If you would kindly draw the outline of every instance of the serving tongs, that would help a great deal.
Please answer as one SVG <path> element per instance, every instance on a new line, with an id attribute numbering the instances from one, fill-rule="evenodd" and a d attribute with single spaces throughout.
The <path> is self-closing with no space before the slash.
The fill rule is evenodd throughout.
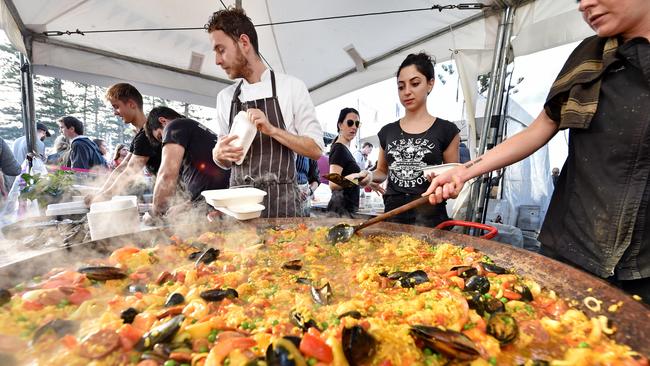
<path id="1" fill-rule="evenodd" d="M 429 195 L 427 195 L 410 202 L 385 213 L 380 214 L 358 225 L 352 225 L 345 223 L 340 223 L 333 226 L 328 230 L 327 237 L 328 241 L 332 244 L 335 244 L 339 242 L 346 242 L 358 231 L 371 225 L 378 223 L 419 206 L 423 204 L 428 203 Z"/>
<path id="2" fill-rule="evenodd" d="M 355 178 L 355 180 L 351 180 L 342 176 L 341 174 L 337 173 L 330 173 L 328 174 L 322 176 L 322 177 L 340 186 L 345 189 L 350 188 L 352 188 L 358 186 L 358 182 Z"/>

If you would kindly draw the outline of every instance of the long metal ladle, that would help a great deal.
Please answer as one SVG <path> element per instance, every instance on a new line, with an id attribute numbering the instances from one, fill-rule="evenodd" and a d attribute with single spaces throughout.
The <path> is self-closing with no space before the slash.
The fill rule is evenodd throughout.
<path id="1" fill-rule="evenodd" d="M 406 204 L 396 208 L 390 211 L 376 216 L 358 225 L 352 225 L 344 223 L 337 224 L 328 229 L 327 238 L 330 243 L 335 244 L 339 242 L 346 242 L 358 231 L 369 226 L 385 220 L 412 209 L 423 204 L 428 203 L 429 196 L 428 195 L 419 198 Z"/>

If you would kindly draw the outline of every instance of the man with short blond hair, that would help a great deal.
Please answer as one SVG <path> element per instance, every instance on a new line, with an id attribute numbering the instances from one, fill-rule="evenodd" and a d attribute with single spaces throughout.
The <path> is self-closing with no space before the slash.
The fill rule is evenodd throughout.
<path id="1" fill-rule="evenodd" d="M 139 177 L 144 178 L 142 169 L 146 167 L 151 174 L 156 174 L 160 165 L 161 157 L 161 147 L 152 145 L 145 133 L 144 128 L 147 119 L 143 111 L 143 97 L 135 87 L 127 83 L 119 83 L 111 86 L 108 90 L 105 97 L 112 107 L 116 116 L 121 117 L 126 124 L 131 124 L 137 131 L 129 147 L 129 153 L 116 169 L 112 173 L 100 191 L 96 196 L 87 196 L 85 200 L 87 204 L 93 201 L 101 201 L 110 199 L 114 195 L 123 193 Z"/>

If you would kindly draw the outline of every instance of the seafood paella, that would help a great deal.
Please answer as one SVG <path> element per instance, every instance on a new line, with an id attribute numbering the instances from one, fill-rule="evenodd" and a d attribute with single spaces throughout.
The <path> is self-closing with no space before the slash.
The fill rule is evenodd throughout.
<path id="1" fill-rule="evenodd" d="M 141 366 L 226 365 L 648 365 L 648 358 L 609 338 L 618 329 L 604 316 L 589 317 L 548 289 L 493 263 L 490 258 L 470 247 L 461 247 L 440 241 L 434 245 L 407 235 L 356 236 L 346 243 L 331 244 L 326 240 L 327 229 L 299 225 L 286 228 L 243 229 L 232 232 L 208 232 L 193 238 L 172 237 L 172 242 L 141 249 L 136 243 L 114 250 L 110 256 L 85 262 L 69 268 L 54 268 L 44 275 L 0 291 L 0 365 L 136 365 Z"/>

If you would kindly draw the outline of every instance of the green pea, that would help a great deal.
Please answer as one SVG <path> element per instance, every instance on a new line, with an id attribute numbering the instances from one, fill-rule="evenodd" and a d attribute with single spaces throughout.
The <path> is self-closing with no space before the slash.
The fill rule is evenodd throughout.
<path id="1" fill-rule="evenodd" d="M 588 343 L 583 341 L 584 342 L 579 343 L 578 346 L 580 348 L 590 348 L 589 344 Z"/>
<path id="2" fill-rule="evenodd" d="M 209 350 L 208 346 L 204 345 L 200 347 L 199 350 L 200 353 L 205 353 L 209 352 Z"/>
<path id="3" fill-rule="evenodd" d="M 177 366 L 177 362 L 174 360 L 168 360 L 164 362 L 163 366 Z"/>
<path id="4" fill-rule="evenodd" d="M 208 339 L 209 342 L 215 342 L 217 335 L 212 333 L 210 334 L 209 334 L 207 339 Z"/>
<path id="5" fill-rule="evenodd" d="M 312 357 L 311 357 L 307 359 L 307 363 L 309 366 L 313 366 L 317 364 L 315 363 L 318 363 L 318 360 Z"/>

